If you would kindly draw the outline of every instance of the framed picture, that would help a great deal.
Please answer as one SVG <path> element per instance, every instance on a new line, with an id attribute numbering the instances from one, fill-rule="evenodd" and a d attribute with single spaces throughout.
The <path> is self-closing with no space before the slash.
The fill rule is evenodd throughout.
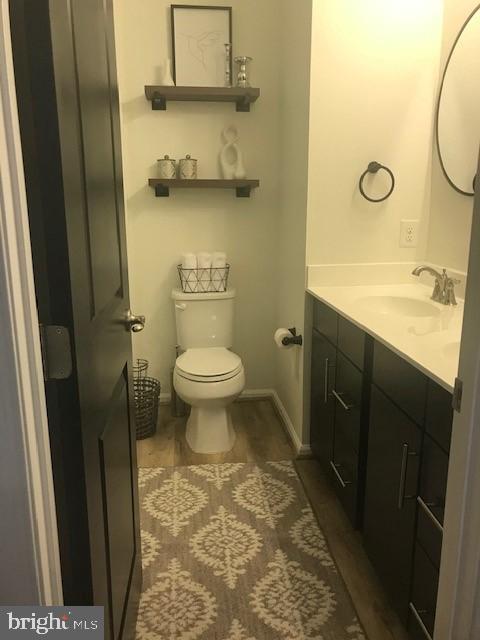
<path id="1" fill-rule="evenodd" d="M 232 43 L 232 8 L 223 6 L 179 5 L 171 5 L 172 48 L 173 64 L 173 75 L 176 86 L 193 86 L 214 87 L 227 86 L 226 76 L 227 62 L 225 44 Z M 232 61 L 230 55 L 230 78 L 232 78 Z"/>

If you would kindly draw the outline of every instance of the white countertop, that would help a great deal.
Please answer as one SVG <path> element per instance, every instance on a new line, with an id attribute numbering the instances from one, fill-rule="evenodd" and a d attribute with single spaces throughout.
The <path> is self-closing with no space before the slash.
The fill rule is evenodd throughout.
<path id="1" fill-rule="evenodd" d="M 391 284 L 385 285 L 331 286 L 312 286 L 307 288 L 307 292 L 326 304 L 402 357 L 452 393 L 457 374 L 464 305 L 462 300 L 458 300 L 458 306 L 447 306 L 434 302 L 430 298 L 433 287 L 420 284 Z M 400 314 L 395 311 L 396 304 L 402 309 Z M 409 303 L 413 307 L 409 311 Z M 420 301 L 418 307 L 415 301 Z"/>

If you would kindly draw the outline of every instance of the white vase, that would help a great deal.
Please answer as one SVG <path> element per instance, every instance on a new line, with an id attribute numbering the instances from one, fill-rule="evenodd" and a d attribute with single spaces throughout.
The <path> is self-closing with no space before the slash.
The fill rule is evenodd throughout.
<path id="1" fill-rule="evenodd" d="M 237 145 L 238 137 L 238 131 L 234 125 L 228 125 L 222 132 L 222 137 L 224 144 L 220 152 L 219 157 L 220 165 L 223 178 L 228 180 L 235 179 L 242 179 L 246 177 L 246 171 L 244 166 L 242 153 Z"/>

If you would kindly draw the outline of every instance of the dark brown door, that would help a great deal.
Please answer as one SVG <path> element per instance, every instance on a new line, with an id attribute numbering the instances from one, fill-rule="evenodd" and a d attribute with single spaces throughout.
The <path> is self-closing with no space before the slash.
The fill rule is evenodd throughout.
<path id="1" fill-rule="evenodd" d="M 126 317 L 129 305 L 118 103 L 111 0 L 11 0 L 11 18 L 24 160 L 27 183 L 38 304 L 41 323 L 66 325 L 70 333 L 74 367 L 70 379 L 46 382 L 51 435 L 65 598 L 69 604 L 96 604 L 105 605 L 106 637 L 115 640 L 132 636 L 136 612 L 141 572 L 139 537 L 135 428 L 132 411 L 131 338 Z"/>

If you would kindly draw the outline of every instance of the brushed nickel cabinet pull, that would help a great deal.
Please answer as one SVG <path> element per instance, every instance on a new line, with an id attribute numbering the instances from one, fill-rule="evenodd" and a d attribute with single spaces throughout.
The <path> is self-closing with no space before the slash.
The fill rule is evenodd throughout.
<path id="1" fill-rule="evenodd" d="M 405 499 L 412 499 L 416 496 L 405 496 L 407 474 L 408 464 L 408 457 L 411 456 L 413 457 L 417 455 L 415 452 L 409 451 L 409 447 L 408 443 L 404 443 L 402 447 L 402 456 L 400 476 L 399 482 L 398 505 L 399 510 L 403 509 Z"/>
<path id="2" fill-rule="evenodd" d="M 438 506 L 430 503 L 430 505 L 424 502 L 422 498 L 419 495 L 416 500 L 424 512 L 437 529 L 443 534 L 443 527 L 441 523 L 437 518 L 430 508 L 432 506 Z"/>
<path id="3" fill-rule="evenodd" d="M 339 471 L 339 466 L 335 462 L 331 460 L 330 462 L 330 466 L 331 466 L 338 480 L 342 487 L 342 488 L 346 488 L 347 486 L 352 484 L 351 481 L 344 480 L 341 475 Z"/>
<path id="4" fill-rule="evenodd" d="M 347 404 L 342 398 L 340 393 L 333 389 L 332 393 L 336 399 L 345 410 L 348 411 L 354 407 L 354 405 L 352 404 Z"/>
<path id="5" fill-rule="evenodd" d="M 433 640 L 432 637 L 426 627 L 420 615 L 420 613 L 426 613 L 426 611 L 420 611 L 422 612 L 417 611 L 415 605 L 411 602 L 410 601 L 409 606 L 409 607 L 422 631 L 427 639 L 428 640 Z"/>

